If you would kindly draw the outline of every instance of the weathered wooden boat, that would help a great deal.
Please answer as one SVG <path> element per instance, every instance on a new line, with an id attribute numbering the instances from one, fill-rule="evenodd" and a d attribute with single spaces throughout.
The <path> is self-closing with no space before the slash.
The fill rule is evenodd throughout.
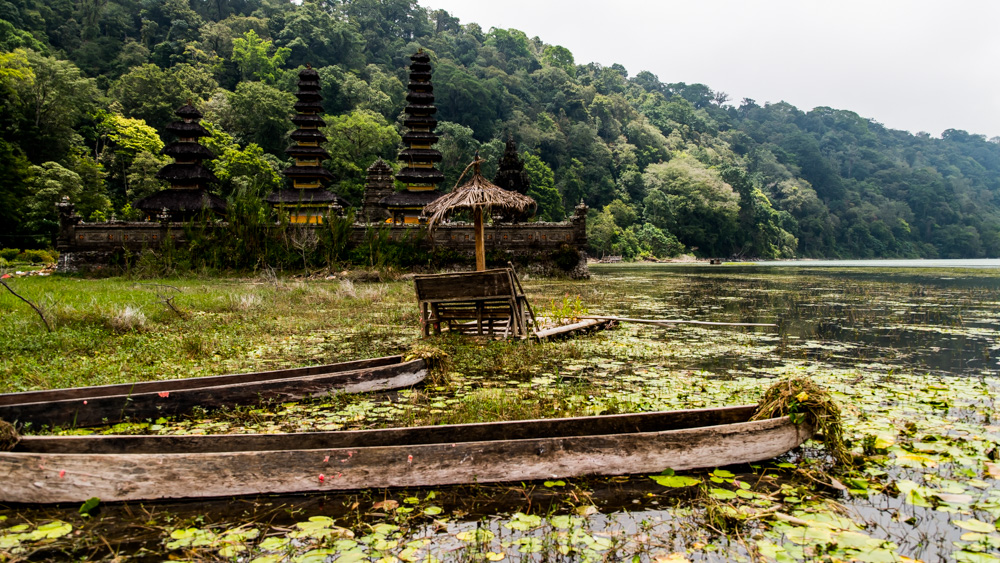
<path id="1" fill-rule="evenodd" d="M 770 459 L 796 447 L 814 433 L 808 424 L 795 425 L 788 417 L 751 421 L 756 405 L 722 408 L 556 419 L 352 431 L 262 435 L 152 436 L 119 435 L 54 437 L 26 436 L 12 451 L 0 452 L 0 502 L 33 503 L 80 502 L 95 496 L 106 502 L 322 491 L 534 480 L 591 475 L 612 475 L 712 467 Z"/>
<path id="2" fill-rule="evenodd" d="M 271 401 L 289 401 L 332 393 L 356 393 L 387 390 L 411 386 L 423 380 L 427 373 L 426 363 L 420 359 L 404 362 L 401 355 L 372 359 L 271 371 L 99 386 L 0 394 L 0 418 L 11 423 L 58 426 L 89 426 L 181 414 L 190 411 L 193 407 L 214 408 Z"/>

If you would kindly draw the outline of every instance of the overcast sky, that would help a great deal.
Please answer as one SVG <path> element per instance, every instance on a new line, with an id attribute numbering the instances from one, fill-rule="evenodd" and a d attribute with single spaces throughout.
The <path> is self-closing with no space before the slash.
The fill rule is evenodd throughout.
<path id="1" fill-rule="evenodd" d="M 892 128 L 938 135 L 948 127 L 993 137 L 1000 135 L 1000 0 L 603 0 L 497 0 L 419 0 L 424 7 L 446 10 L 465 24 L 475 22 L 484 27 L 517 28 L 548 43 L 571 49 L 577 63 L 623 64 L 632 76 L 645 69 L 657 75 L 662 82 L 702 83 L 729 94 L 732 103 L 747 97 L 759 103 L 785 101 L 805 111 L 821 105 L 850 110 Z"/>

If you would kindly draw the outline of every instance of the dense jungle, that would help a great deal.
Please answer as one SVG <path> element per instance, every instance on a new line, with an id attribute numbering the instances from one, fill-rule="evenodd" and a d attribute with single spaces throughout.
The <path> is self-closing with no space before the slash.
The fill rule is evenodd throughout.
<path id="1" fill-rule="evenodd" d="M 432 55 L 444 189 L 449 189 L 477 150 L 489 164 L 484 172 L 491 178 L 507 138 L 518 142 L 542 220 L 560 220 L 582 199 L 589 207 L 590 252 L 633 259 L 681 254 L 754 258 L 837 257 L 975 258 L 1000 256 L 1000 141 L 960 130 L 914 134 L 889 128 L 848 110 L 820 107 L 804 110 L 780 101 L 735 100 L 705 84 L 672 83 L 644 70 L 577 61 L 568 49 L 522 32 L 459 19 L 411 0 L 27 0 L 1 0 L 0 13 L 0 248 L 44 248 L 52 246 L 57 225 L 53 204 L 68 195 L 86 220 L 138 218 L 132 202 L 166 186 L 153 174 L 169 160 L 160 154 L 171 113 L 189 99 L 203 112 L 212 135 L 203 141 L 218 157 L 208 164 L 221 181 L 214 189 L 231 200 L 257 201 L 282 183 L 296 72 L 309 62 L 322 77 L 330 169 L 338 180 L 331 189 L 359 204 L 366 167 L 379 157 L 394 163 L 399 150 L 408 57 L 421 48 Z M 232 209 L 266 213 L 264 206 L 236 205 Z"/>

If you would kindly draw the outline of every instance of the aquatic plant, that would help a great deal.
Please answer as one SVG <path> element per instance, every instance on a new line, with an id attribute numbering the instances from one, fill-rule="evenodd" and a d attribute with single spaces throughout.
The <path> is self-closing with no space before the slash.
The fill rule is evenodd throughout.
<path id="1" fill-rule="evenodd" d="M 823 438 L 827 451 L 836 462 L 844 466 L 851 466 L 853 459 L 843 440 L 842 418 L 840 409 L 829 393 L 805 377 L 786 379 L 772 385 L 765 393 L 752 420 L 758 420 L 783 416 L 789 416 L 794 423 L 799 424 L 806 423 L 814 427 Z"/>

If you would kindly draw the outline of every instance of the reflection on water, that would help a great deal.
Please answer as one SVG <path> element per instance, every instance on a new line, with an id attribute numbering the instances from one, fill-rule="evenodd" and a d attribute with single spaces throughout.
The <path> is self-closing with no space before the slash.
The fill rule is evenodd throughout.
<path id="1" fill-rule="evenodd" d="M 996 338 L 1000 323 L 1000 271 L 868 268 L 824 268 L 805 261 L 793 267 L 775 265 L 764 268 L 757 266 L 598 266 L 592 273 L 605 298 L 599 301 L 601 313 L 635 317 L 779 324 L 780 358 L 822 359 L 838 367 L 849 367 L 857 362 L 879 360 L 897 368 L 944 375 L 995 375 L 1000 367 L 1000 350 Z M 699 363 L 701 370 L 739 369 L 744 357 L 717 357 Z M 669 338 L 684 337 L 684 331 L 672 331 Z"/>

